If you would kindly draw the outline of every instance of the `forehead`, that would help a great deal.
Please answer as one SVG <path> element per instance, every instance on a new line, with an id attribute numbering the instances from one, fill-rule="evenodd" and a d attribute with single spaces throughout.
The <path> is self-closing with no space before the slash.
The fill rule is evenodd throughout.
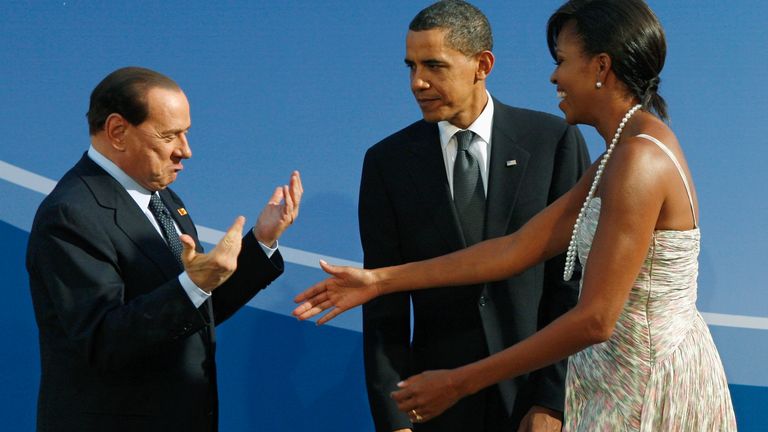
<path id="1" fill-rule="evenodd" d="M 169 89 L 158 87 L 154 87 L 147 91 L 146 97 L 148 112 L 148 116 L 146 121 L 152 121 L 171 128 L 188 128 L 190 123 L 190 113 L 188 100 L 182 90 L 176 89 Z"/>
<path id="2" fill-rule="evenodd" d="M 448 46 L 445 41 L 445 36 L 448 30 L 436 28 L 428 30 L 416 31 L 409 30 L 406 36 L 406 49 L 407 55 L 421 55 L 432 56 L 462 54 L 460 52 Z"/>
<path id="3" fill-rule="evenodd" d="M 558 34 L 555 47 L 557 51 L 576 51 L 581 52 L 583 47 L 580 35 L 578 34 L 575 21 L 571 20 L 564 24 L 562 28 Z"/>

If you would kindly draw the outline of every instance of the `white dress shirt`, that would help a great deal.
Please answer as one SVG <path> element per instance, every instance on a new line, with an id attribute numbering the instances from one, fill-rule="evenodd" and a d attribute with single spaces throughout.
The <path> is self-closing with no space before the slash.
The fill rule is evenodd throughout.
<path id="1" fill-rule="evenodd" d="M 488 178 L 488 173 L 490 160 L 491 136 L 494 108 L 493 101 L 490 94 L 486 91 L 488 97 L 488 101 L 485 107 L 477 119 L 466 129 L 475 132 L 468 151 L 477 159 L 481 174 L 485 193 L 487 196 Z M 463 130 L 452 124 L 447 121 L 440 121 L 438 124 L 440 139 L 447 177 L 452 196 L 453 196 L 453 170 L 457 154 L 457 149 L 458 145 L 455 136 L 456 133 Z"/>

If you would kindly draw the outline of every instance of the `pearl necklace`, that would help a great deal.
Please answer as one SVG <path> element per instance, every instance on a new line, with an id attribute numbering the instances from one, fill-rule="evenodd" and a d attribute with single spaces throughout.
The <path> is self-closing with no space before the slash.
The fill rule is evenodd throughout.
<path id="1" fill-rule="evenodd" d="M 583 219 L 587 207 L 595 192 L 605 168 L 605 166 L 612 153 L 614 148 L 618 141 L 625 125 L 636 111 L 643 106 L 639 104 L 632 107 L 625 115 L 619 125 L 609 147 L 602 158 L 596 172 L 588 194 L 581 208 L 575 223 L 567 252 L 564 270 L 563 279 L 566 281 L 570 280 L 575 266 L 577 252 L 576 239 L 579 227 Z"/>

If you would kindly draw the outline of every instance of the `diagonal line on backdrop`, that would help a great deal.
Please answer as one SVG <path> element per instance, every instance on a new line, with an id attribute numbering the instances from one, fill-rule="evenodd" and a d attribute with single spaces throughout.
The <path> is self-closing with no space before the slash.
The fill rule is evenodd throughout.
<path id="1" fill-rule="evenodd" d="M 0 160 L 0 179 L 33 191 L 46 195 L 52 190 L 57 182 Z M 714 313 L 701 313 L 708 325 L 748 329 L 768 330 L 768 318 L 751 316 Z M 334 264 L 361 267 L 361 263 L 315 253 L 280 245 L 280 249 L 285 261 L 292 263 L 314 268 L 320 268 L 318 263 L 321 259 Z M 197 225 L 199 237 L 201 241 L 211 244 L 216 244 L 225 232 L 203 226 Z"/>

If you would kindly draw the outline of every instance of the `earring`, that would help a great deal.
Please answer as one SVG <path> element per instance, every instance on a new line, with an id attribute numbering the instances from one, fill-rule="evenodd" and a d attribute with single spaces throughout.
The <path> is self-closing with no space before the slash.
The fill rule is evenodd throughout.
<path id="1" fill-rule="evenodd" d="M 595 85 L 595 88 L 598 89 L 602 88 L 602 84 L 603 85 L 601 81 L 597 81 Z"/>

